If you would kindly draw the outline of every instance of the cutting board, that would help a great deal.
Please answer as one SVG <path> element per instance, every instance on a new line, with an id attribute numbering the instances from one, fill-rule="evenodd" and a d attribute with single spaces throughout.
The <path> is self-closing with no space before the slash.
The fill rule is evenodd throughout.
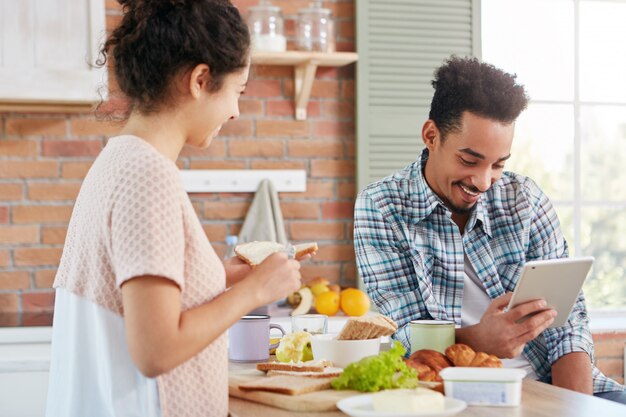
<path id="1" fill-rule="evenodd" d="M 339 391 L 332 389 L 318 391 L 297 395 L 288 395 L 276 393 L 259 391 L 242 391 L 238 388 L 239 384 L 264 378 L 266 378 L 265 374 L 255 369 L 244 369 L 240 370 L 230 370 L 229 375 L 229 395 L 235 397 L 264 404 L 275 407 L 292 411 L 306 412 L 332 411 L 337 410 L 336 403 L 341 399 L 360 394 L 359 392 L 353 391 Z"/>

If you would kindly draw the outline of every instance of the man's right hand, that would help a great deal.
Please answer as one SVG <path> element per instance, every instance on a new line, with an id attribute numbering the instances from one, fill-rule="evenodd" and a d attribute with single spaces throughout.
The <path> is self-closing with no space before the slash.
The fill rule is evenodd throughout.
<path id="1" fill-rule="evenodd" d="M 512 296 L 510 292 L 493 300 L 489 305 L 478 324 L 456 330 L 456 342 L 467 344 L 477 351 L 485 352 L 496 355 L 500 358 L 513 358 L 520 355 L 526 343 L 534 339 L 546 329 L 554 320 L 557 314 L 554 309 L 546 309 L 545 300 L 535 300 L 521 304 L 507 311 L 506 309 Z M 517 322 L 529 314 L 534 314 L 523 321 Z"/>

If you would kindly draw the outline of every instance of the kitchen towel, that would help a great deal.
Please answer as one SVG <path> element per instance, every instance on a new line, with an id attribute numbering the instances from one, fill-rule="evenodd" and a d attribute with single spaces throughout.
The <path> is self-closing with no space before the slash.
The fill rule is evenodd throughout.
<path id="1" fill-rule="evenodd" d="M 280 206 L 277 192 L 272 182 L 267 179 L 265 179 L 260 182 L 251 205 L 248 211 L 238 238 L 238 242 L 242 243 L 254 241 L 271 241 L 286 244 L 287 240 L 282 213 Z"/>

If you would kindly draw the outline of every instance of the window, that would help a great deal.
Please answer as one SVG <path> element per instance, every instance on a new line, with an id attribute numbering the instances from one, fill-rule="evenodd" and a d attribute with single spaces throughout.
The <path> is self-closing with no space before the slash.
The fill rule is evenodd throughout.
<path id="1" fill-rule="evenodd" d="M 506 169 L 530 176 L 536 181 L 554 202 L 573 256 L 592 255 L 597 260 L 584 286 L 589 309 L 626 310 L 626 163 L 620 158 L 626 158 L 626 18 L 626 0 L 483 0 L 481 4 L 482 59 L 517 75 L 519 81 L 526 86 L 531 99 L 528 110 L 521 115 L 517 124 L 511 159 Z"/>

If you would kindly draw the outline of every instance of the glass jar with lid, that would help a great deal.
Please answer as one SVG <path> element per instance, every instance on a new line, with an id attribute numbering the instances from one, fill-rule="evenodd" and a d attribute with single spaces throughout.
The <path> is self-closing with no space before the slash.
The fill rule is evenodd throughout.
<path id="1" fill-rule="evenodd" d="M 299 9 L 296 29 L 297 39 L 297 48 L 302 51 L 335 52 L 335 41 L 334 24 L 331 14 L 331 10 L 322 7 L 322 1 L 314 1 L 309 8 Z"/>
<path id="2" fill-rule="evenodd" d="M 269 1 L 265 0 L 261 0 L 260 5 L 249 7 L 248 25 L 250 30 L 252 43 L 252 48 L 259 51 L 286 51 L 286 38 L 284 35 L 284 21 L 280 7 L 271 5 Z"/>

